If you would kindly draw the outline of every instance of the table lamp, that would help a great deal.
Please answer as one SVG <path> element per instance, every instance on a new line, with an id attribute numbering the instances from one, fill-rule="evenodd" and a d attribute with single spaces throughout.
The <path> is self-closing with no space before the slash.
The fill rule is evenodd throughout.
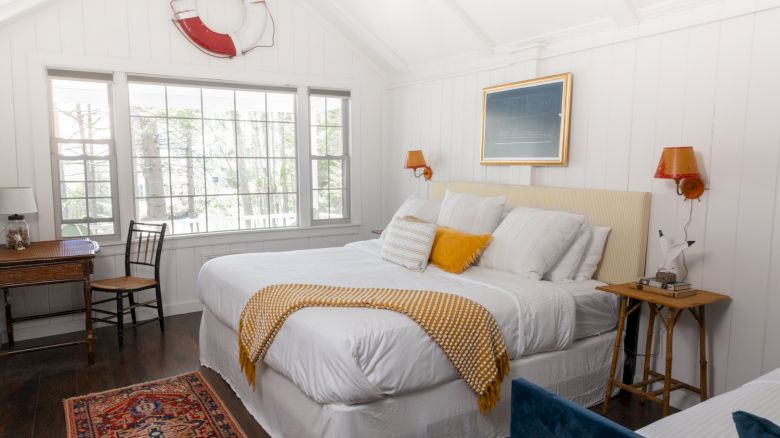
<path id="1" fill-rule="evenodd" d="M 412 150 L 407 152 L 404 168 L 414 170 L 414 175 L 418 178 L 422 176 L 427 181 L 431 179 L 433 173 L 431 168 L 426 164 L 423 154 L 422 150 Z M 418 174 L 416 170 L 421 168 L 423 169 L 422 173 Z"/>
<path id="2" fill-rule="evenodd" d="M 654 177 L 662 179 L 673 179 L 677 186 L 677 194 L 683 196 L 687 199 L 698 199 L 703 193 L 705 188 L 699 172 L 695 155 L 694 150 L 692 146 L 680 146 L 678 147 L 667 147 L 663 149 L 662 156 L 659 163 Z"/>
<path id="3" fill-rule="evenodd" d="M 0 188 L 0 214 L 8 214 L 8 224 L 5 231 L 6 243 L 8 248 L 19 250 L 24 250 L 30 246 L 30 241 L 29 228 L 24 219 L 24 214 L 37 212 L 37 207 L 32 188 L 28 187 L 7 187 L 5 188 Z"/>

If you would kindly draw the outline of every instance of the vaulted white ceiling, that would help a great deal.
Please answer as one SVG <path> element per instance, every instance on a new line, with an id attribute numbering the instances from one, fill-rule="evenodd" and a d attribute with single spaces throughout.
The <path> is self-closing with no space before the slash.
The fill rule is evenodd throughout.
<path id="1" fill-rule="evenodd" d="M 389 73 L 409 71 L 419 66 L 467 54 L 489 54 L 510 46 L 526 44 L 557 34 L 600 25 L 624 27 L 638 25 L 644 13 L 660 10 L 672 10 L 676 7 L 719 0 L 300 0 L 309 4 Z M 0 0 L 0 24 L 13 18 L 54 0 Z M 273 8 L 274 3 L 287 0 L 269 0 L 269 5 Z"/>
<path id="2" fill-rule="evenodd" d="M 643 12 L 662 9 L 671 10 L 675 7 L 703 3 L 712 0 L 369 0 L 306 0 L 318 11 L 336 24 L 386 68 L 397 71 L 412 69 L 417 66 L 465 54 L 482 52 L 489 53 L 508 45 L 530 42 L 554 34 L 595 25 L 632 26 L 638 24 Z"/>
<path id="3" fill-rule="evenodd" d="M 0 0 L 0 26 L 5 22 L 24 14 L 54 0 Z"/>

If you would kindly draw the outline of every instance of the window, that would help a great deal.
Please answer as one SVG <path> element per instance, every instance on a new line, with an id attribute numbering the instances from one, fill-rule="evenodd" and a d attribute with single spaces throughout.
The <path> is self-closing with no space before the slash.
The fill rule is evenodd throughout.
<path id="1" fill-rule="evenodd" d="M 136 218 L 141 221 L 167 222 L 173 234 L 289 227 L 298 225 L 296 114 L 295 90 L 233 89 L 210 84 L 171 83 L 161 84 L 130 77 L 129 91 Z"/>
<path id="2" fill-rule="evenodd" d="M 348 188 L 349 156 L 349 94 L 345 93 L 311 90 L 310 103 L 312 192 L 312 221 L 325 221 L 349 219 L 349 192 Z"/>
<path id="3" fill-rule="evenodd" d="M 64 238 L 89 236 L 98 237 L 118 237 L 118 210 L 116 202 L 116 166 L 111 104 L 111 75 L 86 74 L 87 78 L 77 78 L 72 73 L 49 71 L 51 104 L 53 175 L 57 237 Z"/>

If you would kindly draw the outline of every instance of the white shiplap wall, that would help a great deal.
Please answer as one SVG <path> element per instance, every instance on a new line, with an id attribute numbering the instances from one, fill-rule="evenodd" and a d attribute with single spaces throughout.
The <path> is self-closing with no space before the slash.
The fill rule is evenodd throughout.
<path id="1" fill-rule="evenodd" d="M 605 44 L 590 44 L 555 55 L 492 69 L 418 81 L 392 87 L 388 95 L 385 161 L 384 218 L 388 217 L 409 193 L 425 194 L 426 185 L 401 168 L 404 151 L 421 145 L 437 179 L 644 191 L 653 193 L 647 272 L 655 272 L 660 256 L 653 232 L 660 228 L 681 238 L 689 206 L 674 194 L 674 183 L 652 177 L 663 146 L 694 144 L 709 189 L 700 202 L 695 202 L 689 237 L 698 242 L 686 253 L 694 285 L 733 296 L 732 304 L 711 307 L 708 316 L 712 389 L 719 394 L 780 365 L 780 322 L 780 229 L 778 173 L 780 146 L 780 25 L 780 9 L 774 7 L 733 17 Z M 574 75 L 570 163 L 566 168 L 486 167 L 478 165 L 481 87 L 569 71 Z M 695 327 L 688 315 L 684 317 L 675 337 L 675 375 L 693 382 L 698 382 Z M 679 405 L 691 400 L 674 400 Z"/>
<path id="2" fill-rule="evenodd" d="M 370 231 L 381 223 L 381 181 L 373 176 L 380 172 L 381 121 L 385 82 L 383 73 L 335 29 L 310 8 L 305 0 L 285 0 L 272 4 L 277 26 L 276 45 L 273 49 L 262 48 L 232 60 L 212 58 L 202 53 L 185 40 L 171 22 L 170 2 L 158 0 L 60 0 L 0 28 L 0 165 L 0 186 L 34 186 L 40 212 L 30 220 L 34 239 L 54 238 L 53 228 L 46 103 L 46 85 L 42 67 L 49 65 L 89 70 L 134 72 L 211 79 L 224 79 L 261 84 L 350 88 L 353 92 L 352 132 L 353 158 L 353 214 L 361 226 L 311 231 L 260 232 L 240 235 L 224 241 L 196 238 L 167 241 L 163 257 L 163 295 L 168 314 L 199 310 L 194 284 L 200 267 L 207 255 L 259 251 L 277 251 L 339 245 L 370 236 Z M 64 310 L 80 305 L 81 299 L 76 287 L 56 285 L 13 294 L 14 315 L 25 315 Z M 218 31 L 226 31 L 241 24 L 241 3 L 216 0 L 198 0 L 204 17 Z M 16 339 L 22 339 L 84 328 L 81 315 L 19 324 L 15 327 Z M 122 247 L 106 247 L 96 261 L 96 279 L 124 274 Z M 120 197 L 132 197 L 132 187 L 121 187 Z M 117 142 L 126 141 L 127 134 L 117 132 Z M 118 132 L 127 123 L 117 120 Z"/>

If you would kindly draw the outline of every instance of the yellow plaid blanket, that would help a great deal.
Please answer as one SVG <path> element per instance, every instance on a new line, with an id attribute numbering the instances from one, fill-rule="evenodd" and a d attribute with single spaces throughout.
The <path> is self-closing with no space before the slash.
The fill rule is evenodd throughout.
<path id="1" fill-rule="evenodd" d="M 406 315 L 417 323 L 438 344 L 464 380 L 476 394 L 480 410 L 483 414 L 494 407 L 500 396 L 500 383 L 509 371 L 509 362 L 502 334 L 491 314 L 483 307 L 474 301 L 452 294 L 428 291 L 373 288 L 352 288 L 299 284 L 279 284 L 265 287 L 252 296 L 242 311 L 239 329 L 240 365 L 251 386 L 255 387 L 255 363 L 264 357 L 276 335 L 289 315 L 303 307 L 360 307 L 390 310 Z"/>

